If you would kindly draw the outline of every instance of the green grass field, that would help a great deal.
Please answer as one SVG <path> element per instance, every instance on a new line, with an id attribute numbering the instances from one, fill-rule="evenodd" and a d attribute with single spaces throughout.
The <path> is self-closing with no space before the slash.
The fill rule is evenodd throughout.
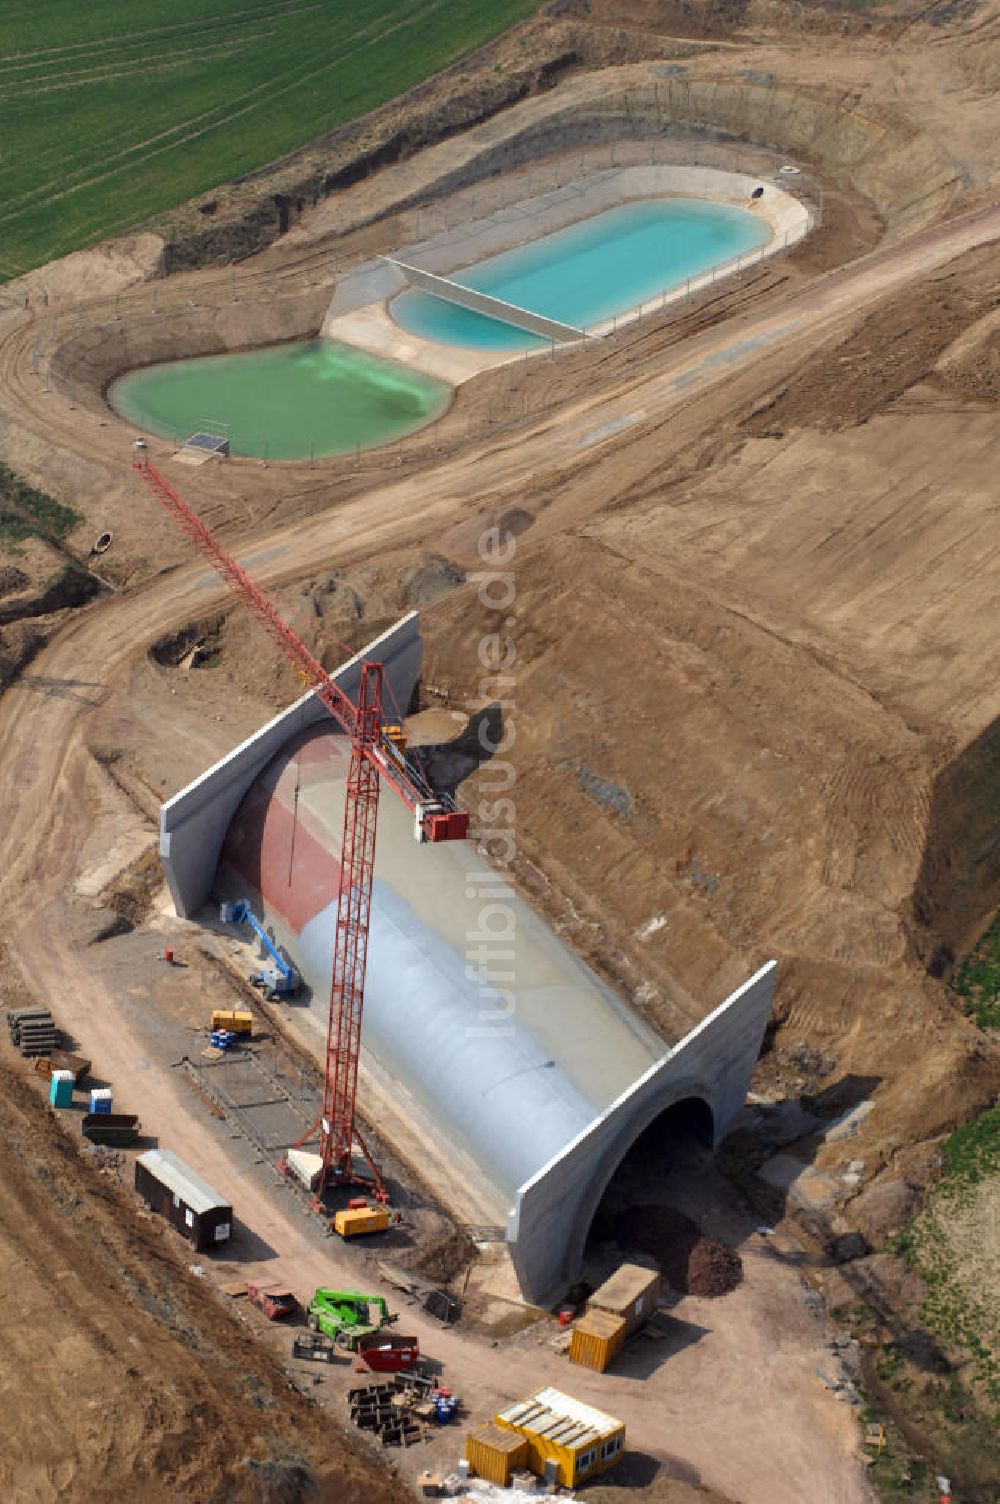
<path id="1" fill-rule="evenodd" d="M 998 914 L 970 953 L 957 968 L 952 979 L 952 987 L 961 999 L 964 1011 L 974 1018 L 980 1028 L 1000 1029 L 1000 914 Z"/>
<path id="2" fill-rule="evenodd" d="M 537 9 L 538 0 L 217 0 L 3 0 L 0 36 L 0 281 L 116 233 L 250 171 L 383 103 L 460 58 Z"/>

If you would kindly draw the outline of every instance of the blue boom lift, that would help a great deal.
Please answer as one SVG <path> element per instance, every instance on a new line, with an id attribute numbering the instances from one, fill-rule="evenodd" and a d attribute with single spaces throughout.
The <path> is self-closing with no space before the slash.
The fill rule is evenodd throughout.
<path id="1" fill-rule="evenodd" d="M 271 1000 L 294 995 L 300 986 L 300 975 L 281 954 L 245 900 L 232 903 L 225 903 L 220 906 L 220 918 L 223 923 L 236 925 L 247 924 L 253 931 L 261 945 L 274 963 L 272 967 L 261 971 L 251 978 L 252 985 L 258 988 Z"/>

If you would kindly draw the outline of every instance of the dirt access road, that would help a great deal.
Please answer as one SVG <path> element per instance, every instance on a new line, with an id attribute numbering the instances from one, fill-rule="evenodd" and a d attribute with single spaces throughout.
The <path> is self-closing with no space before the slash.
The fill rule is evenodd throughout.
<path id="1" fill-rule="evenodd" d="M 122 1029 L 113 998 L 87 980 L 79 955 L 68 953 L 44 923 L 46 903 L 59 896 L 77 872 L 88 825 L 87 709 L 124 678 L 130 662 L 154 639 L 221 600 L 221 587 L 196 565 L 81 614 L 60 632 L 24 681 L 0 702 L 0 766 L 10 814 L 2 839 L 3 867 L 0 892 L 9 931 L 41 996 L 71 999 L 69 1022 L 109 1075 L 134 1075 L 136 1048 Z M 272 583 L 312 568 L 317 560 L 399 546 L 453 519 L 466 499 L 501 498 L 547 471 L 571 472 L 626 431 L 657 422 L 766 354 L 771 377 L 776 359 L 794 358 L 804 342 L 814 343 L 842 316 L 1000 232 L 1000 211 L 989 211 L 928 232 L 910 244 L 879 252 L 846 271 L 833 274 L 776 313 L 714 331 L 682 349 L 658 375 L 575 405 L 513 441 L 501 440 L 441 465 L 418 482 L 387 488 L 346 505 L 338 512 L 256 538 L 242 556 L 257 577 Z M 789 1301 L 797 1301 L 795 1276 L 778 1265 L 761 1261 L 743 1295 L 729 1297 L 725 1328 L 719 1318 L 716 1351 L 708 1338 L 679 1354 L 641 1386 L 614 1379 L 616 1397 L 633 1418 L 636 1441 L 681 1458 L 712 1485 L 740 1500 L 848 1502 L 865 1496 L 853 1451 L 849 1411 L 828 1400 L 809 1365 L 816 1355 L 816 1334 L 788 1319 Z M 301 1230 L 244 1178 L 241 1187 L 246 1220 L 281 1256 L 283 1272 L 304 1288 L 337 1269 L 329 1251 L 305 1246 Z M 461 1333 L 426 1333 L 471 1400 L 485 1403 L 496 1391 L 496 1358 Z M 147 1124 L 196 1157 L 202 1148 L 170 1088 L 149 1078 Z M 514 1391 L 537 1380 L 542 1355 L 514 1350 L 504 1356 L 504 1380 Z M 767 1366 L 760 1336 L 780 1308 L 783 1342 Z M 747 1353 L 764 1365 L 752 1407 L 746 1404 Z M 613 1405 L 611 1391 L 602 1386 L 591 1396 Z"/>

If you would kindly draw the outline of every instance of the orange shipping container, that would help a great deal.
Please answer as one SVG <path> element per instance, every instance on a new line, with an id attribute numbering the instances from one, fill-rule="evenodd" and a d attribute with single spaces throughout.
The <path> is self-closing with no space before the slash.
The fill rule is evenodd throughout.
<path id="1" fill-rule="evenodd" d="M 569 1358 L 571 1362 L 604 1372 L 622 1348 L 626 1333 L 626 1321 L 600 1309 L 588 1312 L 576 1322 L 571 1336 Z"/>
<path id="2" fill-rule="evenodd" d="M 501 1487 L 508 1487 L 514 1471 L 524 1468 L 528 1459 L 529 1444 L 527 1439 L 515 1432 L 505 1430 L 492 1423 L 466 1438 L 466 1458 L 472 1471 L 477 1475 Z"/>

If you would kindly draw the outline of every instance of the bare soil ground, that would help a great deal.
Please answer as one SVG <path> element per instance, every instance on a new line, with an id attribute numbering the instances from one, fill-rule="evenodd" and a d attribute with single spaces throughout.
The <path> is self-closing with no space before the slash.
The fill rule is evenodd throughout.
<path id="1" fill-rule="evenodd" d="M 637 56 L 671 57 L 726 84 L 766 74 L 882 122 L 912 161 L 928 144 L 956 167 L 947 208 L 983 214 L 876 241 L 881 217 L 842 181 L 832 185 L 830 228 L 778 269 L 584 354 L 529 366 L 512 393 L 509 373 L 473 382 L 441 425 L 405 446 L 396 469 L 231 466 L 170 474 L 262 580 L 279 590 L 290 620 L 331 656 L 420 598 L 433 704 L 463 713 L 485 701 L 476 647 L 496 617 L 476 596 L 477 538 L 496 523 L 517 533 L 513 608 L 517 879 L 542 912 L 672 1040 L 768 955 L 780 957 L 774 1048 L 757 1083 L 772 1097 L 874 1105 L 847 1136 L 802 1141 L 837 1193 L 813 1228 L 822 1262 L 873 1181 L 910 1188 L 864 1226 L 881 1243 L 907 1218 L 932 1170 L 906 1154 L 993 1101 L 1000 1086 L 1000 1049 L 959 1015 L 944 985 L 950 965 L 999 902 L 995 525 L 997 132 L 995 5 L 855 16 L 811 6 L 592 6 L 537 24 L 593 29 L 566 72 Z M 114 939 L 99 966 L 67 942 L 65 894 L 106 862 L 109 883 L 148 849 L 155 806 L 296 689 L 127 478 L 128 431 L 99 402 L 44 390 L 31 362 L 47 284 L 0 321 L 0 445 L 6 461 L 116 535 L 104 572 L 119 593 L 71 614 L 5 625 L 1 647 L 13 681 L 0 702 L 0 770 L 7 803 L 0 896 L 13 959 L 119 1083 L 155 1061 L 113 983 Z M 131 1209 L 103 1186 L 69 1159 L 49 1118 L 15 1081 L 0 1116 L 5 1182 L 22 1188 L 4 1227 L 6 1257 L 36 1318 L 13 1328 L 40 1386 L 24 1413 L 58 1413 L 68 1363 L 89 1374 L 105 1323 L 119 1322 L 101 1360 L 117 1407 L 116 1454 L 80 1408 L 34 1452 L 31 1498 L 47 1499 L 90 1470 L 114 1480 L 139 1467 L 183 1497 L 240 1498 L 246 1480 L 229 1387 L 267 1361 L 251 1343 L 236 1353 L 230 1321 L 141 1224 L 125 1248 Z M 580 1379 L 586 1398 L 626 1406 L 657 1467 L 634 1480 L 664 1502 L 704 1481 L 738 1500 L 861 1500 L 852 1413 L 815 1382 L 823 1341 L 801 1301 L 798 1255 L 747 1257 L 744 1285 L 686 1317 L 712 1333 L 616 1380 Z M 234 1155 L 248 1221 L 305 1289 L 332 1266 L 205 1114 L 176 1094 L 165 1053 L 146 1084 L 149 1119 L 189 1152 Z M 233 278 L 276 338 L 287 326 L 275 279 L 311 279 L 337 239 L 320 205 L 314 246 L 305 199 L 294 246 L 277 243 Z M 180 338 L 194 303 L 218 295 L 218 272 L 195 272 L 121 297 L 138 359 L 156 319 Z M 430 1333 L 479 1415 L 500 1388 L 496 1358 L 479 1337 Z M 314 1431 L 295 1395 L 262 1410 L 251 1455 L 283 1460 L 293 1426 L 308 1459 Z M 78 1314 L 68 1352 L 41 1359 L 33 1346 L 59 1277 Z M 221 652 L 220 667 L 184 671 L 145 655 L 193 626 Z M 554 1359 L 538 1330 L 509 1338 L 502 1381 L 526 1386 Z M 128 1302 L 151 1263 L 176 1290 L 184 1326 Z M 128 918 L 154 949 L 171 921 L 140 895 Z M 377 171 L 337 202 L 381 214 Z M 86 324 L 64 267 L 53 284 L 65 324 Z M 221 1443 L 206 1442 L 202 1487 L 189 1446 L 219 1416 Z M 415 105 L 421 136 L 447 79 Z M 783 1051 L 805 1045 L 820 1057 L 800 1070 Z M 81 1267 L 121 1298 L 93 1300 Z M 338 1434 L 335 1466 L 364 1468 Z M 747 1395 L 748 1353 L 768 1380 Z M 124 1341 L 145 1382 L 129 1385 Z M 110 291 L 143 270 L 123 263 Z M 211 1352 L 189 1335 L 209 1322 Z"/>
<path id="2" fill-rule="evenodd" d="M 853 1455 L 853 1414 L 824 1393 L 815 1368 L 829 1366 L 829 1330 L 804 1301 L 794 1246 L 757 1238 L 745 1207 L 734 1211 L 732 1189 L 701 1166 L 695 1174 L 677 1174 L 669 1190 L 713 1235 L 741 1246 L 748 1274 L 738 1291 L 719 1297 L 673 1295 L 667 1331 L 631 1343 L 611 1374 L 567 1373 L 552 1318 L 505 1334 L 496 1321 L 446 1331 L 384 1284 L 375 1261 L 396 1251 L 345 1246 L 328 1237 L 247 1141 L 177 1063 L 205 1038 L 195 1025 L 218 994 L 191 944 L 198 932 L 163 915 L 150 927 L 84 949 L 80 910 L 54 903 L 20 936 L 19 957 L 28 979 L 58 978 L 60 1021 L 97 1061 L 101 1077 L 114 1083 L 118 1106 L 140 1110 L 145 1132 L 196 1164 L 233 1195 L 238 1217 L 233 1243 L 220 1254 L 193 1256 L 155 1222 L 149 1232 L 205 1271 L 197 1289 L 248 1278 L 279 1279 L 306 1296 L 318 1284 L 383 1291 L 400 1315 L 400 1329 L 413 1333 L 462 1398 L 469 1421 L 482 1421 L 503 1403 L 543 1382 L 567 1384 L 584 1399 L 629 1416 L 630 1450 L 641 1462 L 639 1477 L 663 1490 L 668 1480 L 713 1482 L 719 1493 L 795 1504 L 818 1457 L 824 1478 L 816 1498 L 862 1500 L 863 1492 Z M 709 1424 L 714 1392 L 734 1403 L 748 1361 L 769 1377 L 763 1402 L 733 1419 L 723 1444 Z M 411 1480 L 425 1467 L 452 1468 L 460 1441 L 455 1431 L 444 1431 L 399 1457 L 399 1469 Z M 296 1370 L 339 1428 L 353 1368 L 341 1362 L 312 1386 L 310 1370 Z M 290 1332 L 249 1323 L 288 1364 Z M 172 970 L 156 964 L 155 950 L 168 938 L 187 966 Z M 765 1419 L 771 1433 L 786 1427 L 781 1446 L 758 1446 L 754 1438 Z M 210 1470 L 187 1485 L 193 1497 L 215 1497 Z M 15 1233 L 30 1258 L 32 1223 Z M 71 1177 L 76 1158 L 68 1142 L 63 1150 Z M 74 1133 L 77 1115 L 71 1113 L 60 1125 Z M 120 807 L 117 828 L 123 830 L 128 810 Z M 36 1109 L 53 1133 L 52 1115 Z M 87 1195 L 83 1176 L 74 1195 Z"/>
<path id="3" fill-rule="evenodd" d="M 0 1069 L 0 1257 L 4 1356 L 0 1376 L 7 1425 L 0 1455 L 0 1492 L 16 1504 L 45 1504 L 85 1490 L 96 1499 L 270 1501 L 404 1499 L 407 1491 L 346 1438 L 332 1460 L 324 1415 L 293 1387 L 284 1368 L 221 1303 L 215 1289 L 193 1275 L 155 1221 L 141 1211 L 131 1190 L 84 1160 L 5 1049 Z"/>

